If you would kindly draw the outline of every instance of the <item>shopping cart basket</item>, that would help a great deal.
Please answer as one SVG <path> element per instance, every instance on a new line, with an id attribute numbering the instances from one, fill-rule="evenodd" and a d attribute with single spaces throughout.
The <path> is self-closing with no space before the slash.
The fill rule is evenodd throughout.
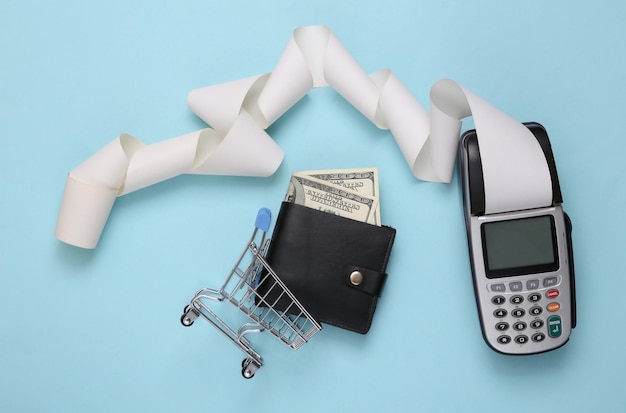
<path id="1" fill-rule="evenodd" d="M 254 350 L 245 336 L 250 333 L 269 332 L 293 349 L 298 349 L 321 329 L 321 325 L 315 321 L 279 278 L 264 257 L 270 242 L 265 236 L 270 226 L 271 216 L 269 209 L 263 208 L 258 211 L 254 230 L 251 238 L 236 264 L 228 276 L 221 289 L 203 288 L 198 291 L 184 311 L 180 322 L 185 326 L 191 326 L 197 317 L 201 316 L 216 328 L 248 356 L 242 361 L 242 374 L 244 378 L 252 378 L 256 372 L 263 364 L 261 355 Z M 211 302 L 228 301 L 249 318 L 235 331 L 208 306 Z M 255 242 L 260 229 L 262 234 L 259 245 Z M 280 308 L 277 307 L 280 299 Z"/>

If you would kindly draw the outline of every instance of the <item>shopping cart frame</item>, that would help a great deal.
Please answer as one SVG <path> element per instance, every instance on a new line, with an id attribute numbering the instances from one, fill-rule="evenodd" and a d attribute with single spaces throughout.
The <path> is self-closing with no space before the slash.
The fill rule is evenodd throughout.
<path id="1" fill-rule="evenodd" d="M 321 325 L 309 314 L 278 276 L 264 258 L 271 240 L 265 238 L 270 225 L 271 213 L 267 208 L 261 208 L 258 212 L 254 230 L 247 245 L 220 289 L 204 288 L 198 290 L 188 305 L 184 308 L 181 322 L 183 326 L 191 326 L 198 317 L 202 317 L 217 329 L 243 352 L 247 355 L 242 364 L 242 376 L 247 379 L 252 378 L 263 365 L 263 360 L 260 354 L 253 348 L 246 335 L 267 331 L 293 349 L 298 349 L 314 335 L 322 329 Z M 212 303 L 228 301 L 250 319 L 235 330 L 208 306 Z M 251 257 L 249 265 L 241 267 L 247 257 Z M 260 243 L 255 242 L 261 232 Z"/>

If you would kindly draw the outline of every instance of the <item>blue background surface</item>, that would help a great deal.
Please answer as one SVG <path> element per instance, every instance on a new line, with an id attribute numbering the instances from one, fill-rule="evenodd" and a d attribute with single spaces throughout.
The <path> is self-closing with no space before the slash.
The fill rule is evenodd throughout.
<path id="1" fill-rule="evenodd" d="M 367 412 L 384 411 L 626 411 L 624 270 L 626 181 L 623 174 L 626 71 L 626 5 L 623 1 L 517 2 L 485 1 L 238 1 L 105 1 L 100 2 L 4 0 L 0 12 L 0 304 L 0 412 L 150 412 L 275 410 Z M 124 131 L 150 144 L 206 126 L 186 108 L 186 94 L 192 89 L 272 71 L 294 28 L 312 24 L 327 24 L 368 73 L 390 67 L 424 105 L 432 83 L 448 76 L 519 120 L 542 122 L 551 136 L 567 211 L 574 222 L 579 324 L 567 346 L 550 353 L 521 358 L 496 355 L 482 340 L 474 300 L 458 184 L 424 183 L 414 179 L 390 133 L 379 130 L 330 88 L 315 89 L 267 130 L 287 154 L 279 170 L 269 178 L 182 176 L 118 198 L 97 250 L 84 250 L 61 243 L 52 236 L 67 172 Z M 257 209 L 263 205 L 277 211 L 292 171 L 368 166 L 379 167 L 383 221 L 398 231 L 388 270 L 389 278 L 369 334 L 364 336 L 328 326 L 297 352 L 263 333 L 253 342 L 267 363 L 252 380 L 241 379 L 239 364 L 243 354 L 203 321 L 184 329 L 179 322 L 182 308 L 200 286 L 220 286 L 249 236 Z"/>

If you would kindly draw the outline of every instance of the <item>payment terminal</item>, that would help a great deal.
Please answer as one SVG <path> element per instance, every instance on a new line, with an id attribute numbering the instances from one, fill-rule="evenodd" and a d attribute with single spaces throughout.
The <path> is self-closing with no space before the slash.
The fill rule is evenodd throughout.
<path id="1" fill-rule="evenodd" d="M 494 350 L 500 353 L 519 355 L 540 353 L 561 347 L 567 342 L 576 323 L 574 269 L 571 236 L 571 222 L 562 209 L 562 198 L 552 151 L 546 130 L 539 123 L 524 123 L 540 144 L 546 159 L 552 182 L 552 204 L 541 208 L 514 210 L 489 214 L 485 212 L 485 190 L 480 148 L 476 130 L 470 130 L 461 136 L 459 168 L 463 195 L 466 227 L 477 307 L 484 340 Z"/>

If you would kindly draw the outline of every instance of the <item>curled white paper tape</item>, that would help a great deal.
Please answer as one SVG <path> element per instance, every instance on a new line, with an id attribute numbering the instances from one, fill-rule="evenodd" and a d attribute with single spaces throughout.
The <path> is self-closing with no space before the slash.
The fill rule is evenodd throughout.
<path id="1" fill-rule="evenodd" d="M 121 135 L 69 173 L 67 178 L 55 232 L 58 239 L 69 244 L 84 248 L 95 248 L 117 197 L 182 174 L 203 174 L 249 176 L 270 176 L 282 162 L 283 152 L 264 130 L 257 127 L 251 117 L 242 112 L 233 122 L 229 131 L 222 136 L 212 129 L 208 128 L 146 146 L 128 133 Z"/>
<path id="2" fill-rule="evenodd" d="M 552 181 L 544 153 L 533 134 L 522 124 L 486 102 L 452 80 L 446 79 L 436 83 L 431 90 L 431 136 L 432 146 L 431 161 L 442 159 L 456 153 L 459 123 L 453 136 L 453 124 L 470 114 L 473 116 L 480 148 L 485 190 L 485 213 L 489 214 L 507 211 L 527 209 L 551 205 L 552 201 Z M 440 164 L 444 168 L 453 168 L 453 163 L 447 163 L 442 160 Z"/>
<path id="3" fill-rule="evenodd" d="M 510 210 L 512 204 L 518 209 L 549 205 L 552 197 L 550 176 L 541 149 L 533 136 L 524 126 L 451 80 L 446 79 L 435 84 L 431 90 L 430 115 L 388 68 L 368 75 L 328 28 L 323 26 L 312 26 L 295 29 L 273 72 L 248 78 L 193 90 L 188 94 L 188 107 L 211 127 L 147 146 L 128 134 L 121 135 L 69 173 L 59 215 L 55 234 L 61 241 L 84 248 L 95 248 L 116 197 L 184 173 L 250 176 L 269 176 L 277 169 L 283 159 L 283 152 L 264 130 L 315 87 L 330 86 L 379 128 L 391 131 L 414 175 L 419 179 L 437 182 L 451 182 L 462 119 L 473 114 L 478 133 L 485 176 L 486 207 L 488 213 Z M 501 164 L 507 164 L 507 174 L 502 174 Z M 537 168 L 528 168 L 529 163 L 536 164 Z"/>

